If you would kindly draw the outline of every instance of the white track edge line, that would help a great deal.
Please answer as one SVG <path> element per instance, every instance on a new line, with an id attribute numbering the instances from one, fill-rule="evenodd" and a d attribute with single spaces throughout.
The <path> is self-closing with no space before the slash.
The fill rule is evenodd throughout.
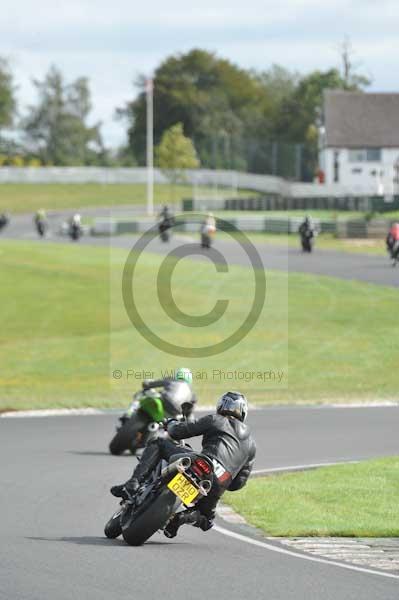
<path id="1" fill-rule="evenodd" d="M 0 418 L 27 418 L 40 417 L 63 416 L 73 416 L 100 415 L 111 414 L 118 411 L 123 412 L 125 408 L 115 409 L 100 409 L 87 407 L 85 408 L 72 408 L 24 410 L 7 411 L 0 414 Z M 307 404 L 271 405 L 256 405 L 250 406 L 251 411 L 283 409 L 287 410 L 291 409 L 312 410 L 340 409 L 383 408 L 399 407 L 399 403 L 395 401 L 391 402 L 361 403 L 349 404 L 319 404 L 311 405 Z M 215 405 L 208 406 L 198 406 L 197 412 L 211 411 L 215 411 Z"/>
<path id="2" fill-rule="evenodd" d="M 384 572 L 329 560 L 307 555 L 280 547 L 272 544 L 251 538 L 242 534 L 237 533 L 216 525 L 213 529 L 219 533 L 243 542 L 275 552 L 297 558 L 323 564 L 335 566 L 346 569 L 368 574 L 380 576 L 395 579 L 399 579 L 399 575 Z"/>
<path id="3" fill-rule="evenodd" d="M 270 468 L 260 469 L 252 471 L 251 475 L 254 476 L 276 472 L 277 473 L 287 471 L 302 471 L 322 467 L 343 465 L 346 464 L 356 464 L 360 462 L 359 460 L 340 460 L 342 461 L 332 462 L 317 463 L 302 465 L 296 465 Z"/>
<path id="4" fill-rule="evenodd" d="M 88 408 L 75 408 L 69 409 L 65 408 L 55 409 L 45 409 L 13 411 L 8 411 L 0 414 L 0 418 L 26 418 L 45 417 L 68 416 L 81 416 L 104 415 L 116 415 L 118 412 L 123 413 L 127 408 L 105 409 L 101 409 L 86 407 Z M 213 406 L 199 406 L 196 412 L 214 411 L 215 407 Z"/>

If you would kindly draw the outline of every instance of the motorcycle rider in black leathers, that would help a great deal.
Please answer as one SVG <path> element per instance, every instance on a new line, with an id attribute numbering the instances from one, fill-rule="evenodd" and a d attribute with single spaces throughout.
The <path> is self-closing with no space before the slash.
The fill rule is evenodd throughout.
<path id="1" fill-rule="evenodd" d="M 227 392 L 217 401 L 216 414 L 211 414 L 192 422 L 171 421 L 167 428 L 168 435 L 173 441 L 202 435 L 202 453 L 211 459 L 214 467 L 214 481 L 210 492 L 197 503 L 195 507 L 176 514 L 169 522 L 163 531 L 168 538 L 175 537 L 180 526 L 185 523 L 190 523 L 207 532 L 213 525 L 217 503 L 226 490 L 233 491 L 241 489 L 246 484 L 253 466 L 256 450 L 256 446 L 249 429 L 244 423 L 248 409 L 247 400 L 240 392 Z M 168 438 L 158 438 L 147 446 L 140 462 L 135 469 L 131 478 L 124 484 L 112 487 L 111 492 L 114 496 L 127 499 L 133 496 L 161 459 L 169 460 L 179 454 L 187 454 L 187 448 L 177 446 Z"/>
<path id="2" fill-rule="evenodd" d="M 298 230 L 301 239 L 302 245 L 309 239 L 310 239 L 314 238 L 316 231 L 315 225 L 314 224 L 310 216 L 306 216 L 305 220 L 303 221 Z"/>
<path id="3" fill-rule="evenodd" d="M 175 222 L 175 218 L 168 205 L 164 205 L 160 213 L 159 214 L 160 221 L 158 227 L 160 233 L 164 232 L 171 228 L 174 224 Z"/>

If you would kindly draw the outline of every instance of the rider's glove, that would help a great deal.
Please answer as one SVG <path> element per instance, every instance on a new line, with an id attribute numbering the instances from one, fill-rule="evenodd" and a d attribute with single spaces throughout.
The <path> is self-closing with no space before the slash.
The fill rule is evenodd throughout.
<path id="1" fill-rule="evenodd" d="M 170 418 L 165 418 L 163 421 L 164 429 L 167 430 L 170 424 L 174 423 L 178 423 L 178 419 L 177 419 L 174 417 Z"/>
<path id="2" fill-rule="evenodd" d="M 143 390 L 146 390 L 150 389 L 151 385 L 151 381 L 150 379 L 146 379 L 142 381 L 142 386 Z"/>

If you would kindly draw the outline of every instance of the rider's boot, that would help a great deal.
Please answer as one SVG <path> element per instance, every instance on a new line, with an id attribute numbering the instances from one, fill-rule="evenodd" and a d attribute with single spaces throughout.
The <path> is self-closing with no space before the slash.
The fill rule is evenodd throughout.
<path id="1" fill-rule="evenodd" d="M 196 524 L 200 518 L 200 514 L 198 510 L 186 510 L 188 511 L 180 512 L 173 516 L 164 529 L 164 535 L 170 539 L 175 537 L 181 525 L 186 524 Z"/>
<path id="2" fill-rule="evenodd" d="M 138 464 L 133 473 L 132 476 L 125 484 L 114 486 L 110 490 L 112 495 L 126 499 L 131 498 L 136 493 L 140 486 L 145 480 L 156 466 L 161 458 L 160 450 L 158 445 L 156 442 L 148 445 L 144 451 L 141 460 Z"/>

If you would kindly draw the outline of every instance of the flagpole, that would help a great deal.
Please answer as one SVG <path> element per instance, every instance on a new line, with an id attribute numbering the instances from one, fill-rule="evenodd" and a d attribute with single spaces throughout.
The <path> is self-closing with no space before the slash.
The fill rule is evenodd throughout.
<path id="1" fill-rule="evenodd" d="M 146 124 L 147 136 L 146 155 L 147 177 L 147 213 L 149 216 L 153 216 L 154 204 L 153 200 L 154 190 L 154 178 L 153 155 L 153 124 L 154 120 L 153 113 L 153 81 L 151 77 L 146 80 Z"/>

